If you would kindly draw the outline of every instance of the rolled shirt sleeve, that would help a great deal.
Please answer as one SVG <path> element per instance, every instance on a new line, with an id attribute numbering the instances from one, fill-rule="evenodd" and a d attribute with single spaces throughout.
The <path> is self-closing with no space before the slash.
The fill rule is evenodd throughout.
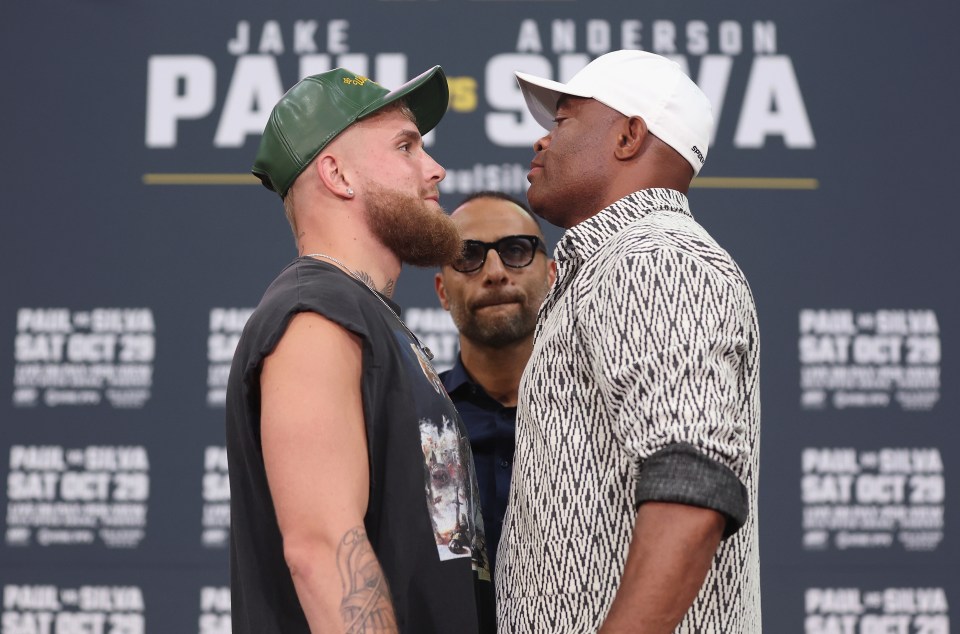
<path id="1" fill-rule="evenodd" d="M 691 444 L 683 442 L 672 444 L 658 451 L 644 461 L 635 492 L 637 505 L 650 501 L 670 502 L 712 509 L 721 513 L 727 518 L 723 538 L 731 536 L 746 522 L 749 506 L 748 494 L 744 485 L 732 470 L 719 462 L 708 457 Z"/>

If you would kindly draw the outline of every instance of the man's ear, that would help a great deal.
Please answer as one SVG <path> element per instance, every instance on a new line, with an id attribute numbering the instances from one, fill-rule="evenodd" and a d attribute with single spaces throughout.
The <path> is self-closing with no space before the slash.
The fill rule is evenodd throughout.
<path id="1" fill-rule="evenodd" d="M 617 143 L 615 149 L 615 157 L 620 160 L 630 160 L 637 156 L 640 152 L 641 148 L 649 133 L 645 121 L 640 116 L 632 116 L 622 120 L 616 139 Z"/>
<path id="2" fill-rule="evenodd" d="M 332 193 L 341 198 L 348 199 L 353 197 L 353 192 L 346 176 L 343 171 L 340 161 L 337 157 L 331 154 L 322 154 L 315 160 L 315 168 L 322 184 Z"/>
<path id="3" fill-rule="evenodd" d="M 435 273 L 435 288 L 441 307 L 448 312 L 450 309 L 449 303 L 447 299 L 445 287 L 443 283 L 442 275 L 439 273 Z"/>

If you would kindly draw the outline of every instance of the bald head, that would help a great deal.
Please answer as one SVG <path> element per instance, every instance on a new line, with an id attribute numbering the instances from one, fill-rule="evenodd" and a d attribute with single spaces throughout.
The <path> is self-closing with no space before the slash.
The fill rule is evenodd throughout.
<path id="1" fill-rule="evenodd" d="M 481 192 L 468 197 L 452 212 L 451 217 L 461 230 L 464 239 L 482 239 L 466 235 L 463 229 L 480 230 L 481 226 L 486 225 L 495 230 L 499 227 L 516 226 L 519 231 L 514 231 L 510 234 L 534 235 L 542 239 L 543 235 L 537 220 L 523 204 L 509 196 L 498 192 Z"/>
<path id="2" fill-rule="evenodd" d="M 463 240 L 486 243 L 487 247 L 479 268 L 465 273 L 445 265 L 436 276 L 436 289 L 442 307 L 450 312 L 461 336 L 461 350 L 468 355 L 480 347 L 490 351 L 516 345 L 528 345 L 536 323 L 537 312 L 555 276 L 555 267 L 542 248 L 536 248 L 528 264 L 506 264 L 499 254 L 500 249 L 508 256 L 513 254 L 509 246 L 492 246 L 503 238 L 518 236 L 534 236 L 544 241 L 538 222 L 524 207 L 506 196 L 492 193 L 467 199 L 450 215 Z"/>

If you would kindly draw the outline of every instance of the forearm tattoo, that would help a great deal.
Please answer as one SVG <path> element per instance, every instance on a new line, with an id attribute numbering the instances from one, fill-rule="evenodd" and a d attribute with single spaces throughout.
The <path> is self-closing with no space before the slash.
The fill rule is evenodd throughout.
<path id="1" fill-rule="evenodd" d="M 384 632 L 393 633 L 398 631 L 388 586 L 375 554 L 362 527 L 355 527 L 347 532 L 342 539 L 337 552 L 337 562 L 343 588 L 343 598 L 341 602 L 340 611 L 348 634 L 380 633 Z"/>

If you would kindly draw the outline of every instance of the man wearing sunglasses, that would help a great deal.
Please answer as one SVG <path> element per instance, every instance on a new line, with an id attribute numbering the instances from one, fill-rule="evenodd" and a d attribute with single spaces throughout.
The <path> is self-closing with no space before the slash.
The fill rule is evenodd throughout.
<path id="1" fill-rule="evenodd" d="M 602 55 L 564 83 L 517 73 L 528 108 L 548 133 L 534 143 L 527 198 L 535 213 L 567 230 L 556 247 L 558 277 L 540 311 L 535 344 L 520 390 L 513 481 L 496 570 L 499 634 L 619 634 L 757 634 L 761 631 L 757 511 L 760 415 L 757 311 L 748 283 L 736 263 L 693 218 L 686 194 L 706 158 L 714 121 L 708 98 L 674 61 L 644 51 L 624 50 Z"/>
<path id="2" fill-rule="evenodd" d="M 435 279 L 436 292 L 444 309 L 449 311 L 460 333 L 460 353 L 454 367 L 441 374 L 441 378 L 464 421 L 473 451 L 486 533 L 489 558 L 493 570 L 508 497 L 513 461 L 517 396 L 521 375 L 532 350 L 532 340 L 539 307 L 555 277 L 555 264 L 547 255 L 539 224 L 523 204 L 505 194 L 487 191 L 469 195 L 451 216 L 465 241 L 462 256 L 451 265 L 443 266 Z"/>

